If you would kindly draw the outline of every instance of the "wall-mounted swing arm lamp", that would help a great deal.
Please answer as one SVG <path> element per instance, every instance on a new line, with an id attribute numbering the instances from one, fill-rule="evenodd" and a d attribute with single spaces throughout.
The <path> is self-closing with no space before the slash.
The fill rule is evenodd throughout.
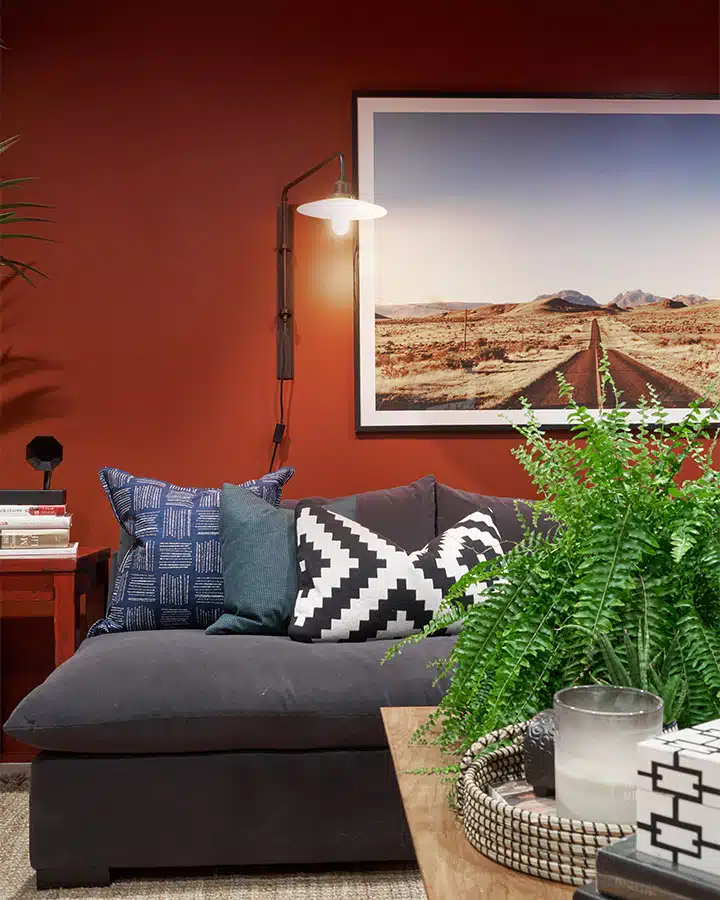
<path id="1" fill-rule="evenodd" d="M 280 418 L 275 428 L 273 439 L 274 446 L 270 468 L 273 466 L 278 447 L 282 441 L 285 427 L 284 414 L 284 381 L 294 379 L 294 332 L 293 319 L 294 307 L 293 284 L 293 212 L 288 200 L 290 190 L 326 166 L 337 160 L 339 164 L 339 176 L 335 183 L 332 196 L 297 206 L 297 212 L 315 218 L 330 219 L 333 234 L 341 236 L 349 233 L 351 221 L 380 218 L 388 213 L 384 207 L 359 199 L 352 193 L 351 186 L 346 179 L 344 154 L 338 152 L 326 158 L 283 187 L 277 213 L 277 375 L 280 382 Z"/>
<path id="2" fill-rule="evenodd" d="M 278 307 L 278 360 L 277 379 L 290 379 L 294 378 L 293 315 L 293 275 L 292 268 L 293 246 L 293 218 L 292 209 L 288 202 L 288 194 L 291 189 L 334 161 L 339 161 L 339 177 L 335 184 L 332 196 L 300 205 L 297 209 L 299 213 L 312 217 L 330 220 L 333 232 L 340 236 L 347 235 L 352 220 L 373 219 L 384 216 L 387 212 L 382 206 L 358 199 L 353 194 L 345 172 L 345 159 L 343 153 L 335 153 L 311 168 L 285 186 L 282 191 L 278 211 L 277 225 Z"/>

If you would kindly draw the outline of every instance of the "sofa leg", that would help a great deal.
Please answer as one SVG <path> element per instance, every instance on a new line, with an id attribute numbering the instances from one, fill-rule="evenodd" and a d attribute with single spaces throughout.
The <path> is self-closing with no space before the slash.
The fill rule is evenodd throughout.
<path id="1" fill-rule="evenodd" d="M 37 890 L 42 890 L 56 888 L 65 888 L 107 886 L 110 884 L 110 874 L 108 868 L 96 867 L 89 867 L 85 868 L 60 869 L 50 868 L 36 870 L 36 884 Z"/>

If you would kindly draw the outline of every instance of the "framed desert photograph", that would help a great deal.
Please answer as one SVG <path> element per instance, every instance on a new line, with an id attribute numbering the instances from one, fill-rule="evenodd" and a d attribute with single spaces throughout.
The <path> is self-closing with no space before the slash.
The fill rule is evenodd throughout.
<path id="1" fill-rule="evenodd" d="M 545 426 L 568 425 L 555 374 L 560 371 L 574 387 L 577 400 L 593 410 L 616 402 L 601 393 L 598 365 L 605 354 L 622 401 L 633 410 L 650 385 L 673 421 L 720 376 L 720 100 L 714 99 L 515 98 L 361 95 L 355 97 L 355 169 L 359 196 L 386 207 L 385 218 L 359 222 L 356 279 L 356 418 L 358 430 L 503 428 L 525 419 L 519 398 L 526 397 Z"/>

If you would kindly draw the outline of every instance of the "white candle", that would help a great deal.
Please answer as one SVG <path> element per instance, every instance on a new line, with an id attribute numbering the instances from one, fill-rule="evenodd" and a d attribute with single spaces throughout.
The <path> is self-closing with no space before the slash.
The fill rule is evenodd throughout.
<path id="1" fill-rule="evenodd" d="M 556 766 L 555 775 L 557 815 L 567 817 L 602 823 L 635 824 L 635 782 L 613 777 L 612 770 L 599 773 L 582 760 L 569 760 L 565 766 Z"/>
<path id="2" fill-rule="evenodd" d="M 635 824 L 636 747 L 639 741 L 662 732 L 663 703 L 659 697 L 641 690 L 600 685 L 574 687 L 558 692 L 553 700 L 556 722 L 555 747 L 555 779 L 557 810 L 560 816 L 601 823 Z"/>

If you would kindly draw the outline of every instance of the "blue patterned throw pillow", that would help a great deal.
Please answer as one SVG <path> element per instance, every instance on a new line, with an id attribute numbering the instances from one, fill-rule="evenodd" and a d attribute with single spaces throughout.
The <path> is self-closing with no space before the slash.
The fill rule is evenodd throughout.
<path id="1" fill-rule="evenodd" d="M 107 616 L 90 627 L 87 637 L 118 632 L 181 628 L 206 628 L 220 616 L 223 610 L 223 580 L 219 520 L 221 488 L 203 489 L 182 487 L 154 479 L 136 477 L 119 469 L 104 468 L 98 474 L 118 521 L 135 543 L 120 562 Z M 286 467 L 240 485 L 275 506 L 280 503 L 283 485 L 294 475 L 294 468 Z"/>

